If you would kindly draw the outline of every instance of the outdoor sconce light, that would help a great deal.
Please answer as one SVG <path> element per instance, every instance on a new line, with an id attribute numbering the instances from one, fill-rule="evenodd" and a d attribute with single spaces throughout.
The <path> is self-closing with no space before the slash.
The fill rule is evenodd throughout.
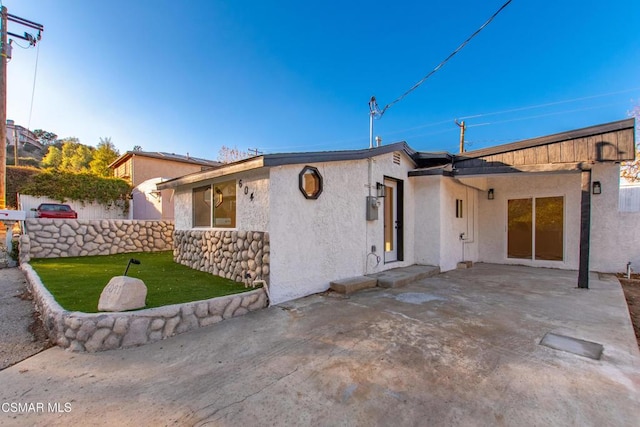
<path id="1" fill-rule="evenodd" d="M 377 182 L 376 185 L 376 189 L 377 197 L 380 198 L 384 198 L 386 194 L 386 188 L 384 185 L 384 184 Z"/>
<path id="2" fill-rule="evenodd" d="M 601 185 L 600 181 L 594 181 L 592 185 L 592 192 L 594 195 L 599 194 L 601 194 Z"/>
<path id="3" fill-rule="evenodd" d="M 494 194 L 494 189 L 492 188 L 491 187 L 488 191 L 487 198 L 488 196 L 488 200 L 494 200 L 495 195 Z"/>

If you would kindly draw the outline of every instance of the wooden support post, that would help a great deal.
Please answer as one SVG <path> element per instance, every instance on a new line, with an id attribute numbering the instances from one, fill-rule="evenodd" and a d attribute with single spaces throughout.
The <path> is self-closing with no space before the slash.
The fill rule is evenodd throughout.
<path id="1" fill-rule="evenodd" d="M 591 197 L 591 170 L 583 170 L 581 173 L 581 210 L 580 233 L 580 251 L 578 279 L 578 288 L 588 289 L 589 285 L 589 260 L 590 238 Z"/>

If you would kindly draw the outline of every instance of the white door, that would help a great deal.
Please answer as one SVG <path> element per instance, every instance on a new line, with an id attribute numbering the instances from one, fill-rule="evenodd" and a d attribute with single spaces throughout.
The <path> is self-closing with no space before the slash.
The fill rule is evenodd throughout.
<path id="1" fill-rule="evenodd" d="M 397 199 L 397 181 L 385 180 L 384 184 L 386 188 L 386 193 L 384 199 L 384 262 L 390 262 L 397 261 L 398 257 L 397 246 L 398 246 L 397 231 L 398 227 L 397 206 L 398 206 Z"/>

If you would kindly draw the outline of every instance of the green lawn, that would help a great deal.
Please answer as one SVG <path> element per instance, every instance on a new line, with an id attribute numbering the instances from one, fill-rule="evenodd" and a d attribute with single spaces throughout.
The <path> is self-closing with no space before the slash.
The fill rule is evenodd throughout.
<path id="1" fill-rule="evenodd" d="M 138 278 L 144 282 L 147 288 L 146 308 L 158 307 L 166 305 L 202 300 L 247 291 L 243 284 L 189 268 L 173 262 L 171 251 L 150 253 L 146 252 L 121 254 L 106 256 L 76 257 L 48 259 L 34 259 L 29 262 L 40 277 L 43 283 L 62 307 L 68 310 L 95 313 L 102 290 L 113 276 L 122 276 L 130 258 L 134 258 L 140 261 L 140 265 L 131 264 L 127 276 Z"/>

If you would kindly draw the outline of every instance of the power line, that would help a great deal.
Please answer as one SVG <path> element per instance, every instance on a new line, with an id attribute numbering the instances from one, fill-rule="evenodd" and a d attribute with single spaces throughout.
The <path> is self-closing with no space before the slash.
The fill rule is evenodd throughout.
<path id="1" fill-rule="evenodd" d="M 540 108 L 562 104 L 608 96 L 625 93 L 632 92 L 640 89 L 640 87 L 636 87 L 636 88 L 594 95 L 570 99 L 535 105 L 499 111 L 466 116 L 460 118 L 461 120 L 481 117 L 508 113 L 521 111 L 531 109 Z"/>
<path id="2" fill-rule="evenodd" d="M 33 82 L 32 89 L 31 102 L 30 106 L 28 124 L 26 129 L 31 130 L 30 123 L 31 123 L 34 100 L 36 81 L 38 66 L 39 52 L 40 44 L 38 44 L 36 50 L 36 60 L 35 64 Z"/>
<path id="3" fill-rule="evenodd" d="M 536 115 L 517 118 L 498 121 L 494 122 L 490 122 L 475 124 L 466 127 L 475 127 L 491 125 L 511 122 L 525 120 L 550 116 L 570 113 L 590 110 L 619 105 L 619 103 L 615 103 L 613 104 L 607 104 L 576 109 L 571 110 L 567 110 Z"/>
<path id="4" fill-rule="evenodd" d="M 492 112 L 475 114 L 461 117 L 453 117 L 442 121 L 426 123 L 418 126 L 385 132 L 386 135 L 397 134 L 423 128 L 436 126 L 444 124 L 450 124 L 457 119 L 462 120 L 477 118 L 487 116 L 503 114 L 551 106 L 598 98 L 637 91 L 640 87 L 627 89 L 600 94 L 592 95 L 569 99 L 534 105 Z M 566 110 L 557 114 L 574 111 L 572 110 L 568 111 Z M 467 127 L 480 126 L 477 124 L 475 125 L 468 125 Z M 606 104 L 609 105 L 619 105 L 617 104 Z M 532 116 L 528 116 L 523 119 L 525 119 Z M 496 123 L 503 123 L 501 121 Z"/>
<path id="5" fill-rule="evenodd" d="M 416 89 L 441 68 L 460 51 L 476 36 L 487 26 L 491 23 L 498 14 L 510 4 L 512 0 L 507 0 L 499 9 L 456 49 L 431 71 L 404 93 L 393 101 L 388 104 L 380 111 L 373 96 L 370 103 L 372 114 L 375 114 L 379 118 L 385 113 L 388 108 L 400 101 L 410 93 Z"/>
<path id="6" fill-rule="evenodd" d="M 26 46 L 23 46 L 14 40 L 12 38 L 10 41 L 10 44 L 14 44 L 21 48 L 27 50 L 25 49 L 29 49 L 33 46 L 30 45 Z"/>

